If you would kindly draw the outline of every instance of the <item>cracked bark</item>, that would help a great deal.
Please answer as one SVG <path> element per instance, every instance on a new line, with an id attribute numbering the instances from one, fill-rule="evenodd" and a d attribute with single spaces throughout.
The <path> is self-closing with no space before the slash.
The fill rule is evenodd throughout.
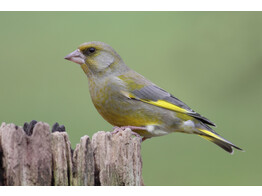
<path id="1" fill-rule="evenodd" d="M 141 142 L 140 138 L 134 137 L 129 129 L 113 134 L 101 131 L 95 133 L 91 139 L 87 135 L 82 137 L 79 144 L 77 144 L 75 150 L 71 150 L 71 145 L 68 136 L 66 132 L 57 132 L 51 133 L 49 125 L 39 121 L 34 127 L 32 135 L 28 136 L 21 127 L 11 124 L 2 123 L 0 130 L 0 185 L 35 185 L 75 186 L 112 185 L 143 185 L 142 174 Z"/>

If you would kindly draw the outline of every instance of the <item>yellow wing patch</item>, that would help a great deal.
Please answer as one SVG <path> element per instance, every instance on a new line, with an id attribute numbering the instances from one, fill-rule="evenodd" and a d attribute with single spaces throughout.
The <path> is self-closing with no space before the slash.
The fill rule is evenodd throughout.
<path id="1" fill-rule="evenodd" d="M 157 106 L 171 110 L 172 110 L 177 112 L 185 113 L 189 112 L 185 109 L 179 107 L 166 101 L 162 100 L 153 101 L 140 99 L 142 101 L 146 103 L 147 103 Z"/>
<path id="2" fill-rule="evenodd" d="M 125 94 L 122 92 L 126 97 L 127 95 L 128 94 L 128 97 L 136 99 L 138 99 L 143 102 L 154 105 L 160 107 L 164 108 L 178 112 L 184 113 L 188 113 L 188 111 L 187 110 L 177 106 L 168 102 L 164 100 L 159 100 L 155 101 L 140 99 L 136 97 L 129 93 L 126 93 Z"/>

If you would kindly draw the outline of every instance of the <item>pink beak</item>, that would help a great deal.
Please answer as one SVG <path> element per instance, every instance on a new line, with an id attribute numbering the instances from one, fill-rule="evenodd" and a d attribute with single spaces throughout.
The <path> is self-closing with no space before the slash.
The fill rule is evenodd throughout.
<path id="1" fill-rule="evenodd" d="M 64 57 L 64 59 L 74 62 L 81 65 L 81 64 L 85 64 L 85 59 L 86 57 L 81 53 L 79 49 L 76 50 Z"/>

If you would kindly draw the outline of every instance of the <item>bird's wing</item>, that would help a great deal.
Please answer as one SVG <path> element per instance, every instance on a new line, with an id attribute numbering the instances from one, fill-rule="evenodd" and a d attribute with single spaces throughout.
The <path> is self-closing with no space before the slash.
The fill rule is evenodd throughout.
<path id="1" fill-rule="evenodd" d="M 194 111 L 188 106 L 180 100 L 166 91 L 160 88 L 152 83 L 148 81 L 145 81 L 145 78 L 144 78 L 140 78 L 144 80 L 141 84 L 141 80 L 137 83 L 135 78 L 132 77 L 132 79 L 126 76 L 124 76 L 125 78 L 122 77 L 126 83 L 128 88 L 128 92 L 122 92 L 124 95 L 131 99 L 139 100 L 140 101 L 160 107 L 185 114 L 186 114 L 195 118 L 201 121 L 206 124 L 210 125 L 215 126 L 215 124 L 206 118 L 202 116 Z M 141 75 L 137 76 L 141 77 Z"/>

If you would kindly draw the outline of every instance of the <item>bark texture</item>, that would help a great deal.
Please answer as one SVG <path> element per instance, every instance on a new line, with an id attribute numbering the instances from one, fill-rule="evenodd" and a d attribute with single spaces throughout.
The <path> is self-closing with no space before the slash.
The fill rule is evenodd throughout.
<path id="1" fill-rule="evenodd" d="M 75 186 L 112 185 L 143 185 L 142 174 L 141 139 L 137 137 L 133 137 L 130 128 L 115 134 L 108 132 L 98 131 L 91 140 L 87 135 L 82 137 L 79 144 L 77 144 L 75 150 L 72 150 L 68 136 L 66 132 L 57 132 L 51 133 L 49 125 L 39 121 L 33 128 L 33 132 L 30 136 L 24 132 L 23 128 L 12 124 L 1 123 L 0 132 L 0 185 L 35 185 Z"/>

